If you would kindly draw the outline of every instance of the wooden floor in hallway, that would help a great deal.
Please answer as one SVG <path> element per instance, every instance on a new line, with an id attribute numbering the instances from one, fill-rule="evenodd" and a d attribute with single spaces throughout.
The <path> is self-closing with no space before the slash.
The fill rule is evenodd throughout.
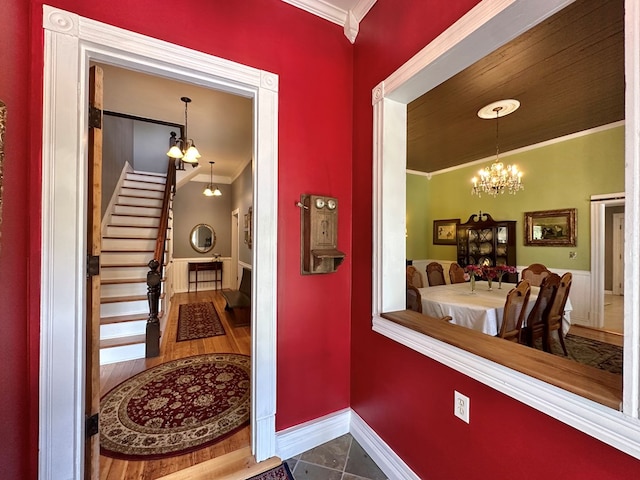
<path id="1" fill-rule="evenodd" d="M 197 293 L 182 293 L 174 295 L 165 331 L 162 336 L 161 356 L 150 359 L 142 359 L 101 366 L 101 397 L 124 380 L 153 366 L 173 360 L 190 356 L 208 353 L 230 353 L 251 354 L 251 336 L 250 327 L 233 327 L 229 319 L 229 314 L 224 309 L 225 301 L 219 291 L 201 291 Z M 152 480 L 203 462 L 250 446 L 250 427 L 248 426 L 238 432 L 213 446 L 190 453 L 158 460 L 142 461 L 131 461 L 115 459 L 104 456 L 100 456 L 100 480 Z M 213 302 L 226 332 L 224 335 L 189 341 L 176 342 L 179 305 L 199 302 Z"/>

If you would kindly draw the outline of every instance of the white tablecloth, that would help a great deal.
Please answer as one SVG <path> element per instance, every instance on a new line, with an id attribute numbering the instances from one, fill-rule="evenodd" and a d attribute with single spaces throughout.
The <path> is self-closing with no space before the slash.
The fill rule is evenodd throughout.
<path id="1" fill-rule="evenodd" d="M 453 323 L 491 335 L 497 335 L 502 321 L 503 312 L 507 294 L 516 285 L 503 282 L 502 289 L 498 289 L 498 282 L 494 280 L 492 292 L 488 290 L 488 284 L 484 281 L 476 281 L 475 292 L 471 292 L 470 283 L 462 283 L 423 288 L 419 289 L 422 297 L 422 306 L 424 314 L 437 317 L 451 316 Z M 565 336 L 570 326 L 570 312 L 572 308 L 569 300 L 567 300 L 562 330 Z M 540 287 L 531 287 L 531 292 L 527 309 L 527 315 L 533 309 Z"/>

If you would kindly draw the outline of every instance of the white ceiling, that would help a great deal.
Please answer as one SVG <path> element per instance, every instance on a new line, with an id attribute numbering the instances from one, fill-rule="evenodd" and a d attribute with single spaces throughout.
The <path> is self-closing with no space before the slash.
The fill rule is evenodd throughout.
<path id="1" fill-rule="evenodd" d="M 101 65 L 104 71 L 104 110 L 160 121 L 184 124 L 184 103 L 179 99 L 185 96 L 193 99 L 188 108 L 188 136 L 193 139 L 202 156 L 199 167 L 195 169 L 188 168 L 181 178 L 208 183 L 210 172 L 209 161 L 214 161 L 214 183 L 229 183 L 237 177 L 251 160 L 253 148 L 252 141 L 252 100 L 227 93 L 107 65 Z M 358 24 L 377 0 L 281 0 L 287 3 L 327 20 L 345 27 L 345 35 L 353 42 L 357 34 Z"/>

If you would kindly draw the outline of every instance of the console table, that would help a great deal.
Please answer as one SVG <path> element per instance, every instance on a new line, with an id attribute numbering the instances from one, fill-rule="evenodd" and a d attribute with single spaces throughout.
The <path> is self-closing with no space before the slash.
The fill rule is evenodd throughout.
<path id="1" fill-rule="evenodd" d="M 213 280 L 199 280 L 202 282 L 213 282 L 215 290 L 218 290 L 218 283 L 221 290 L 222 286 L 223 264 L 222 261 L 213 261 L 209 262 L 188 262 L 188 293 L 190 290 L 191 283 L 195 283 L 195 291 L 197 294 L 198 284 L 198 272 L 205 271 L 214 271 L 214 276 Z M 195 279 L 191 280 L 191 272 L 195 272 Z"/>

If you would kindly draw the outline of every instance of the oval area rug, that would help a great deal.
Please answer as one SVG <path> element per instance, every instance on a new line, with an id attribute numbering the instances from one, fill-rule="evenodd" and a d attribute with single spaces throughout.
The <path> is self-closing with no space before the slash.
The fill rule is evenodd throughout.
<path id="1" fill-rule="evenodd" d="M 101 454 L 121 459 L 148 460 L 183 454 L 212 444 L 239 430 L 249 423 L 250 401 L 250 356 L 226 353 L 200 355 L 179 359 L 155 366 L 119 384 L 102 398 L 100 412 L 100 440 Z"/>

